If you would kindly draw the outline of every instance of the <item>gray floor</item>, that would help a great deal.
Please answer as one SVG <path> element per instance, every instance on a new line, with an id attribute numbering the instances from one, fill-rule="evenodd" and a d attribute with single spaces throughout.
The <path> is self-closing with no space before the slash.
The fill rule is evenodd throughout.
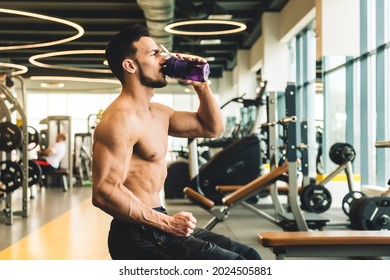
<path id="1" fill-rule="evenodd" d="M 91 187 L 75 187 L 66 193 L 60 188 L 53 187 L 40 190 L 34 198 L 29 201 L 29 218 L 14 217 L 14 225 L 5 225 L 0 215 L 0 251 L 14 243 L 45 224 L 91 196 Z M 281 227 L 265 219 L 246 209 L 241 206 L 236 206 L 230 213 L 228 219 L 223 222 L 216 225 L 212 230 L 230 237 L 241 242 L 249 245 L 258 250 L 263 259 L 270 260 L 276 259 L 274 255 L 268 248 L 262 247 L 259 243 L 257 237 L 258 233 L 262 231 L 283 231 Z M 170 214 L 183 210 L 192 212 L 198 221 L 198 226 L 205 226 L 213 216 L 205 210 L 185 199 L 165 200 L 165 206 Z M 345 225 L 329 227 L 332 229 L 347 229 L 346 224 L 346 217 L 342 210 L 337 208 L 328 210 L 324 215 L 333 223 L 337 224 L 341 223 Z M 14 207 L 16 211 L 21 203 L 20 197 L 20 192 L 16 192 Z M 260 208 L 272 215 L 273 211 L 270 205 L 254 205 Z M 5 202 L 3 199 L 0 203 L 0 208 L 4 210 Z"/>
<path id="2" fill-rule="evenodd" d="M 78 205 L 87 198 L 91 196 L 91 187 L 76 187 L 65 193 L 61 187 L 51 187 L 49 188 L 42 188 L 35 192 L 34 198 L 28 200 L 28 217 L 26 218 L 16 215 L 14 216 L 12 225 L 6 225 L 3 213 L 0 214 L 0 251 L 8 247 L 27 235 L 31 233 L 45 224 L 64 213 L 73 207 Z M 20 211 L 22 206 L 22 193 L 20 188 L 14 192 L 12 199 L 12 205 L 13 211 Z M 5 207 L 5 199 L 0 201 L 0 208 L 2 211 Z"/>
<path id="3" fill-rule="evenodd" d="M 274 223 L 263 218 L 241 206 L 238 206 L 233 208 L 226 220 L 221 223 L 219 223 L 212 229 L 213 231 L 230 237 L 241 242 L 251 246 L 259 252 L 263 259 L 270 260 L 275 260 L 275 255 L 267 248 L 262 247 L 259 243 L 257 237 L 259 232 L 264 231 L 283 231 L 282 228 Z M 185 199 L 176 199 L 174 200 L 166 200 L 166 209 L 172 214 L 181 210 L 190 211 L 198 219 L 198 226 L 204 227 L 213 216 L 205 210 L 192 203 Z M 331 209 L 322 215 L 330 220 L 329 229 L 348 229 L 346 216 L 341 209 Z M 272 215 L 274 212 L 270 205 L 255 205 L 259 208 Z"/>

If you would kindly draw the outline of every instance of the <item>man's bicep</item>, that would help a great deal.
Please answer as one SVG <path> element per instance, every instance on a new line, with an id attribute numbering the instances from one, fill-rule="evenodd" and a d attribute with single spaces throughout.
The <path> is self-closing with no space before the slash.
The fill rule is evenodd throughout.
<path id="1" fill-rule="evenodd" d="M 94 179 L 98 182 L 107 181 L 105 180 L 114 181 L 113 184 L 116 181 L 124 181 L 126 175 L 126 171 L 132 154 L 132 149 L 131 145 L 125 146 L 122 144 L 111 143 L 111 145 L 100 141 L 95 141 L 93 151 L 93 167 Z"/>
<path id="2" fill-rule="evenodd" d="M 195 112 L 190 112 L 176 111 L 171 115 L 169 129 L 169 133 L 171 136 L 191 138 L 192 137 L 200 137 L 202 134 L 202 126 L 200 120 Z"/>

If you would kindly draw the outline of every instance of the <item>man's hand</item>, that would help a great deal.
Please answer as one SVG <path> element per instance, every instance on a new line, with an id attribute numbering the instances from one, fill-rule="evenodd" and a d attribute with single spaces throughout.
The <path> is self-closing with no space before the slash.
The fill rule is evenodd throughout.
<path id="1" fill-rule="evenodd" d="M 203 82 L 195 81 L 184 79 L 182 79 L 182 82 L 188 85 L 199 86 L 203 85 L 201 84 L 206 84 L 208 87 L 208 85 L 207 81 Z M 207 62 L 206 60 L 200 57 L 193 57 L 195 58 L 188 57 L 184 57 L 179 53 L 175 55 L 180 59 L 196 61 L 203 62 Z"/>
<path id="2" fill-rule="evenodd" d="M 171 216 L 172 220 L 169 223 L 170 230 L 168 231 L 172 234 L 179 237 L 186 237 L 190 235 L 194 230 L 196 226 L 197 221 L 195 217 L 193 217 L 192 213 L 183 211 L 180 212 L 175 214 L 176 215 Z"/>

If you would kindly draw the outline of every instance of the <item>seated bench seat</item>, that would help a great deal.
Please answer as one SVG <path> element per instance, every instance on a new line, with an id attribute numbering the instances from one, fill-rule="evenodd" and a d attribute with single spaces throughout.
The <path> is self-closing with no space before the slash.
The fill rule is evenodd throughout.
<path id="1" fill-rule="evenodd" d="M 64 191 L 68 191 L 68 181 L 69 171 L 68 169 L 60 168 L 61 169 L 46 171 L 45 171 L 41 174 L 47 177 L 50 176 L 59 176 L 61 179 L 62 186 Z"/>
<path id="2" fill-rule="evenodd" d="M 271 249 L 279 260 L 290 257 L 375 257 L 390 256 L 390 231 L 374 231 L 333 230 L 329 231 L 308 231 L 286 232 L 259 232 L 258 237 L 259 243 L 264 247 Z"/>

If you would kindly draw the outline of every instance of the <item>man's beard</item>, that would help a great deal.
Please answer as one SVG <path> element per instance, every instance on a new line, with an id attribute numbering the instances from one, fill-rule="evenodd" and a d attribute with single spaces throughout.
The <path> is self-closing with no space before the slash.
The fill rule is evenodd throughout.
<path id="1" fill-rule="evenodd" d="M 140 80 L 141 84 L 148 87 L 157 88 L 162 88 L 166 86 L 167 86 L 168 82 L 167 83 L 166 79 L 154 80 L 151 78 L 147 77 L 144 73 L 142 68 L 138 60 L 136 60 L 136 64 L 137 64 L 139 70 Z"/>

